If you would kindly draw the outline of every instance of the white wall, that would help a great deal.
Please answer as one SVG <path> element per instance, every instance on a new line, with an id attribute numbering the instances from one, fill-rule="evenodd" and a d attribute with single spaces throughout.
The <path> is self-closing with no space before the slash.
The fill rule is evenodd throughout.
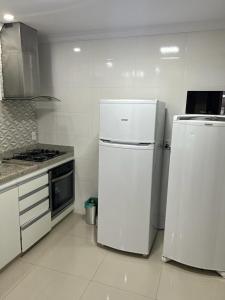
<path id="1" fill-rule="evenodd" d="M 179 113 L 184 113 L 186 94 L 186 90 L 225 90 L 225 31 L 213 31 L 209 32 L 202 32 L 117 39 L 80 41 L 46 44 L 42 44 L 40 49 L 42 84 L 43 93 L 53 95 L 62 99 L 62 103 L 51 105 L 39 109 L 39 136 L 41 142 L 75 145 L 76 167 L 76 208 L 80 213 L 83 209 L 83 202 L 90 196 L 97 195 L 98 135 L 98 101 L 102 98 L 158 98 L 167 103 L 168 115 L 166 133 L 166 139 L 170 139 L 172 116 Z M 163 59 L 159 50 L 161 46 L 174 46 L 178 46 L 180 51 L 177 59 Z M 161 214 L 162 224 L 164 218 L 166 191 L 164 186 L 161 208 Z M 73 52 L 73 48 L 77 46 L 82 48 L 82 52 L 78 53 Z M 106 64 L 107 59 L 112 59 L 113 67 L 109 68 Z M 168 165 L 168 153 L 165 165 Z"/>

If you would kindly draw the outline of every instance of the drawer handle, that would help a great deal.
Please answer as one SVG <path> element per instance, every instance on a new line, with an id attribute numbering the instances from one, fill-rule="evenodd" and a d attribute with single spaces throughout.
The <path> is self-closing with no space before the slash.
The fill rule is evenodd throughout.
<path id="1" fill-rule="evenodd" d="M 50 212 L 50 209 L 48 209 L 48 210 L 36 218 L 32 220 L 28 223 L 27 223 L 22 226 L 21 225 L 21 229 L 22 231 L 26 229 L 31 226 L 31 225 L 35 223 Z"/>
<path id="2" fill-rule="evenodd" d="M 40 187 L 39 187 L 36 189 L 20 197 L 19 196 L 19 201 L 21 201 L 30 196 L 38 192 L 47 187 L 48 187 L 48 184 L 45 185 Z"/>
<path id="3" fill-rule="evenodd" d="M 35 207 L 39 205 L 49 199 L 48 195 L 47 197 L 44 198 L 40 200 L 36 203 L 35 203 L 27 208 L 21 211 L 19 214 L 22 215 L 29 211 Z"/>

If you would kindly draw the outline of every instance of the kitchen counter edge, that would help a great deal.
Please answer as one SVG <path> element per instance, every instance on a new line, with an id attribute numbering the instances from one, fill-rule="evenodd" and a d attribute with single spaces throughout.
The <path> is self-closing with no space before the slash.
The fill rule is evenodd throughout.
<path id="1" fill-rule="evenodd" d="M 7 177 L 7 180 L 0 180 L 0 193 L 4 192 L 4 191 L 33 178 L 41 174 L 47 173 L 50 169 L 74 159 L 74 154 L 72 151 L 71 153 L 67 153 L 52 159 L 45 162 L 35 164 L 26 169 L 20 174 L 14 174 L 10 177 L 11 176 Z"/>

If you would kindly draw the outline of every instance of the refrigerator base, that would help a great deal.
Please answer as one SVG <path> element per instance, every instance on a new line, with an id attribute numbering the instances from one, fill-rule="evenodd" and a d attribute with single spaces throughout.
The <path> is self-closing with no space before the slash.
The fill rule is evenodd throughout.
<path id="1" fill-rule="evenodd" d="M 97 239 L 97 243 L 99 247 L 100 247 L 108 248 L 109 252 L 111 250 L 115 250 L 122 253 L 127 254 L 125 253 L 129 254 L 138 255 L 142 256 L 146 258 L 147 257 L 151 254 L 152 249 L 154 245 L 155 240 L 157 236 L 157 229 L 150 237 L 150 242 L 149 247 L 147 251 L 134 251 L 127 249 L 122 249 L 111 245 L 106 243 L 103 243 Z"/>
<path id="2" fill-rule="evenodd" d="M 221 277 L 225 279 L 225 271 L 221 272 L 222 271 L 217 271 L 217 272 Z"/>
<path id="3" fill-rule="evenodd" d="M 225 279 L 225 271 L 220 271 L 207 269 L 203 269 L 203 270 L 214 271 L 218 273 L 221 277 Z M 161 258 L 162 262 L 167 263 L 173 260 L 165 256 L 162 256 Z M 201 269 L 197 267 L 184 264 L 184 265 L 199 269 Z M 173 261 L 179 262 L 177 263 L 182 264 L 181 262 L 174 260 Z"/>
<path id="4" fill-rule="evenodd" d="M 145 258 L 149 256 L 151 251 L 150 249 L 150 251 L 146 253 L 136 252 L 125 250 L 120 249 L 107 245 L 97 242 L 97 243 L 99 247 L 108 248 L 109 252 L 110 250 L 113 251 L 117 251 L 122 253 L 124 254 L 128 253 L 127 254 L 139 255 L 145 257 Z"/>
<path id="5" fill-rule="evenodd" d="M 161 257 L 162 262 L 166 263 L 172 260 L 164 256 Z"/>

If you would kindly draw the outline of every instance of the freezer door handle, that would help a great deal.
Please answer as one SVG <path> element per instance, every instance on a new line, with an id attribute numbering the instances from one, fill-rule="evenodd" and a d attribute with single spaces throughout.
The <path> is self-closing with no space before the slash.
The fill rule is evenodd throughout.
<path id="1" fill-rule="evenodd" d="M 132 143 L 117 142 L 113 141 L 113 142 L 109 140 L 102 140 L 102 138 L 99 142 L 99 146 L 105 146 L 119 148 L 130 149 L 134 149 L 145 150 L 154 149 L 154 144 L 156 143 L 136 143 L 138 144 Z"/>

